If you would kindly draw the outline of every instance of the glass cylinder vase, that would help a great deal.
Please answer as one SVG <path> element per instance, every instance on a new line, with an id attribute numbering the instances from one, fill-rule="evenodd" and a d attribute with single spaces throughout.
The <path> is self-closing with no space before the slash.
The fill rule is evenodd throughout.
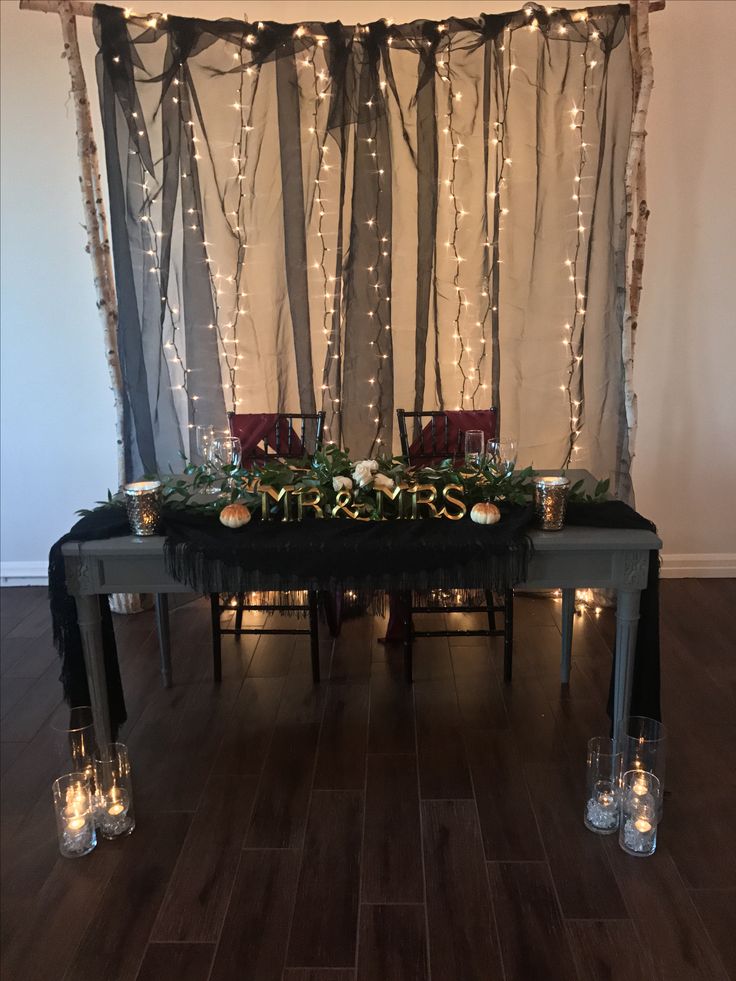
<path id="1" fill-rule="evenodd" d="M 63 708 L 63 718 L 58 722 L 52 722 L 51 727 L 54 737 L 57 767 L 57 772 L 62 775 L 71 772 L 83 772 L 90 782 L 94 781 L 96 746 L 91 706 L 76 706 L 69 709 Z"/>
<path id="2" fill-rule="evenodd" d="M 584 816 L 584 822 L 587 828 L 597 834 L 614 834 L 619 826 L 619 808 L 620 802 L 622 754 L 617 749 L 612 738 L 605 737 L 593 737 L 588 743 L 586 777 L 586 800 Z"/>
<path id="3" fill-rule="evenodd" d="M 53 782 L 52 788 L 60 853 L 63 857 L 75 858 L 89 854 L 96 846 L 97 842 L 95 826 L 95 802 L 89 779 L 83 772 L 66 773 Z"/>
<path id="4" fill-rule="evenodd" d="M 667 731 L 662 723 L 647 717 L 631 716 L 624 721 L 620 730 L 619 747 L 623 756 L 623 771 L 635 770 L 653 774 L 657 777 L 661 791 L 659 798 L 659 816 L 660 818 L 663 798 L 667 749 Z"/>
<path id="5" fill-rule="evenodd" d="M 97 824 L 103 837 L 110 839 L 128 835 L 135 829 L 135 822 L 131 770 L 127 747 L 121 743 L 110 743 L 105 752 L 98 756 L 96 764 Z"/>
<path id="6" fill-rule="evenodd" d="M 626 853 L 636 857 L 648 857 L 655 853 L 657 841 L 657 826 L 660 820 L 662 788 L 658 779 L 654 774 L 639 770 L 630 770 L 624 774 L 622 784 L 621 813 L 619 835 L 619 845 Z"/>

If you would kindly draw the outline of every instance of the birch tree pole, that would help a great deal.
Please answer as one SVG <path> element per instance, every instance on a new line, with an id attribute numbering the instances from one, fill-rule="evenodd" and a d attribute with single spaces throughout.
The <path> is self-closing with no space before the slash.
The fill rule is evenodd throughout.
<path id="1" fill-rule="evenodd" d="M 98 149 L 93 129 L 88 92 L 80 54 L 76 24 L 75 13 L 90 15 L 93 4 L 69 0 L 21 0 L 20 8 L 59 13 L 64 49 L 62 55 L 67 61 L 71 83 L 71 91 L 75 112 L 77 145 L 80 168 L 79 182 L 82 195 L 87 241 L 86 249 L 92 261 L 97 307 L 101 317 L 107 366 L 115 413 L 118 484 L 125 482 L 125 451 L 123 437 L 123 386 L 117 339 L 118 311 L 107 219 L 102 188 Z"/>
<path id="2" fill-rule="evenodd" d="M 625 171 L 626 223 L 628 232 L 625 295 L 625 307 L 622 342 L 622 356 L 624 368 L 624 390 L 628 437 L 628 451 L 633 460 L 638 420 L 637 400 L 634 388 L 634 353 L 642 283 L 647 225 L 650 212 L 647 204 L 645 147 L 647 114 L 654 81 L 652 52 L 649 41 L 650 0 L 631 0 L 629 29 L 633 83 L 633 114 L 630 141 Z"/>

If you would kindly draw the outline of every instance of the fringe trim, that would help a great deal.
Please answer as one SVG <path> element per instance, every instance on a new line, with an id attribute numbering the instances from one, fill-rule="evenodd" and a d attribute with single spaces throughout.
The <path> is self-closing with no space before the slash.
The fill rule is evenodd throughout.
<path id="1" fill-rule="evenodd" d="M 230 599 L 240 594 L 258 594 L 257 602 L 265 606 L 307 602 L 307 590 L 342 595 L 344 607 L 367 610 L 376 615 L 385 615 L 387 608 L 386 598 L 389 592 L 413 592 L 416 605 L 468 605 L 483 600 L 482 591 L 489 590 L 498 594 L 526 579 L 531 547 L 528 539 L 515 543 L 503 554 L 488 553 L 484 559 L 460 566 L 402 572 L 391 570 L 361 575 L 313 574 L 306 576 L 285 572 L 263 573 L 251 567 L 229 565 L 218 559 L 210 559 L 195 545 L 185 542 L 172 543 L 168 538 L 165 545 L 165 558 L 167 570 L 172 577 L 198 592 L 224 594 Z M 302 615 L 300 611 L 291 611 L 296 615 Z"/>

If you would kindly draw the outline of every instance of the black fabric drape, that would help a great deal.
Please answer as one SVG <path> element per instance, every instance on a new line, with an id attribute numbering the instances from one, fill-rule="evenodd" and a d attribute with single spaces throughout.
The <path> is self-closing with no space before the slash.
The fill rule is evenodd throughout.
<path id="1" fill-rule="evenodd" d="M 531 517 L 531 507 L 504 506 L 502 522 L 492 527 L 479 526 L 467 519 L 457 521 L 425 519 L 366 522 L 345 518 L 304 520 L 295 523 L 254 521 L 236 535 L 214 522 L 213 518 L 185 512 L 171 512 L 166 519 L 166 555 L 168 569 L 176 578 L 203 592 L 231 592 L 311 589 L 371 592 L 408 589 L 479 588 L 502 590 L 525 577 L 529 551 L 525 533 Z"/>
<path id="2" fill-rule="evenodd" d="M 71 707 L 89 705 L 90 699 L 75 600 L 68 592 L 62 546 L 68 542 L 80 542 L 128 535 L 130 531 L 126 513 L 120 508 L 104 508 L 80 519 L 69 532 L 52 546 L 49 556 L 48 582 L 53 639 L 62 662 L 61 680 L 66 701 Z M 107 595 L 99 595 L 110 720 L 114 738 L 118 729 L 127 719 L 113 625 Z"/>
<path id="3" fill-rule="evenodd" d="M 114 8 L 97 5 L 98 77 L 104 126 L 125 397 L 125 437 L 129 476 L 181 469 L 181 454 L 193 455 L 196 425 L 226 426 L 226 412 L 327 411 L 327 438 L 349 448 L 354 458 L 396 448 L 394 409 L 499 408 L 504 434 L 518 439 L 520 464 L 550 469 L 566 463 L 611 476 L 618 497 L 631 494 L 622 382 L 623 264 L 627 239 L 623 176 L 631 119 L 631 79 L 626 7 L 588 8 L 584 15 L 531 2 L 508 14 L 391 25 L 382 19 L 358 28 L 335 23 L 280 24 L 174 17 L 137 20 Z"/>

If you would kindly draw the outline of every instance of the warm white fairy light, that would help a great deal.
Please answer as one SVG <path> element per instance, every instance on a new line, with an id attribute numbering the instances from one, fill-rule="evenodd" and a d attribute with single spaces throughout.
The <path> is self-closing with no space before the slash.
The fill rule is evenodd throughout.
<path id="1" fill-rule="evenodd" d="M 575 212 L 576 222 L 573 255 L 564 262 L 574 301 L 572 319 L 564 325 L 563 347 L 569 352 L 567 364 L 567 384 L 560 387 L 567 399 L 569 415 L 569 443 L 565 466 L 582 451 L 577 441 L 581 433 L 583 423 L 584 397 L 577 399 L 573 397 L 573 388 L 576 378 L 581 378 L 583 359 L 583 341 L 586 312 L 585 295 L 583 287 L 587 262 L 583 261 L 582 253 L 589 230 L 585 222 L 581 193 L 587 159 L 588 144 L 584 138 L 585 113 L 588 94 L 590 73 L 597 65 L 595 59 L 588 61 L 588 42 L 582 55 L 584 65 L 581 106 L 573 105 L 570 111 L 570 127 L 579 143 L 571 197 L 577 206 Z M 574 22 L 581 23 L 587 22 L 587 14 L 582 10 L 573 16 Z M 591 34 L 598 36 L 598 32 L 594 30 Z"/>
<path id="2" fill-rule="evenodd" d="M 329 147 L 325 125 L 324 133 L 320 133 L 320 107 L 328 94 L 330 83 L 329 73 L 317 64 L 317 54 L 322 46 L 314 43 L 310 36 L 309 48 L 298 62 L 311 76 L 312 100 L 312 123 L 308 130 L 313 139 L 317 176 L 314 180 L 316 192 L 312 200 L 317 207 L 317 230 L 315 234 L 318 245 L 318 257 L 311 262 L 311 266 L 320 276 L 319 296 L 322 301 L 322 333 L 329 361 L 338 363 L 325 365 L 321 390 L 323 394 L 322 408 L 328 412 L 329 422 L 339 427 L 340 401 L 339 332 L 335 332 L 335 323 L 336 277 L 328 273 L 327 265 L 328 249 L 324 223 L 327 216 L 325 190 L 324 186 L 329 180 L 328 173 L 333 167 L 328 161 Z M 333 377 L 336 387 L 334 393 L 329 382 Z M 330 352 L 335 344 L 339 350 Z"/>
<path id="3" fill-rule="evenodd" d="M 451 325 L 452 336 L 456 343 L 452 365 L 458 369 L 459 380 L 458 400 L 461 405 L 472 398 L 470 388 L 473 384 L 473 367 L 464 330 L 464 321 L 471 304 L 462 281 L 461 268 L 465 258 L 459 253 L 458 240 L 463 219 L 468 213 L 458 198 L 458 163 L 462 158 L 463 143 L 458 136 L 454 119 L 455 105 L 461 103 L 463 92 L 455 89 L 452 71 L 453 39 L 448 35 L 446 53 L 441 60 L 442 70 L 440 77 L 446 85 L 445 132 L 448 149 L 448 176 L 443 179 L 443 186 L 447 188 L 447 200 L 451 201 L 450 227 L 446 244 L 447 255 L 452 271 L 452 285 L 455 295 Z"/>
<path id="4" fill-rule="evenodd" d="M 237 382 L 238 362 L 245 360 L 240 349 L 240 322 L 249 317 L 248 292 L 243 289 L 248 245 L 247 221 L 242 211 L 249 196 L 247 167 L 249 134 L 253 131 L 252 116 L 253 95 L 257 87 L 260 67 L 245 63 L 246 48 L 251 46 L 256 39 L 249 33 L 243 37 L 235 54 L 240 66 L 233 107 L 238 114 L 237 131 L 233 139 L 230 160 L 235 170 L 226 183 L 224 194 L 224 208 L 231 233 L 237 242 L 234 260 L 234 271 L 226 275 L 218 273 L 211 278 L 223 280 L 228 289 L 213 288 L 213 301 L 215 308 L 215 324 L 223 355 L 223 369 L 227 379 L 226 388 L 232 412 L 242 403 L 238 393 L 242 387 Z M 248 96 L 245 89 L 246 79 L 255 76 L 255 81 Z M 231 191 L 235 191 L 236 199 L 231 206 L 225 200 Z M 232 313 L 222 312 L 225 304 Z"/>

